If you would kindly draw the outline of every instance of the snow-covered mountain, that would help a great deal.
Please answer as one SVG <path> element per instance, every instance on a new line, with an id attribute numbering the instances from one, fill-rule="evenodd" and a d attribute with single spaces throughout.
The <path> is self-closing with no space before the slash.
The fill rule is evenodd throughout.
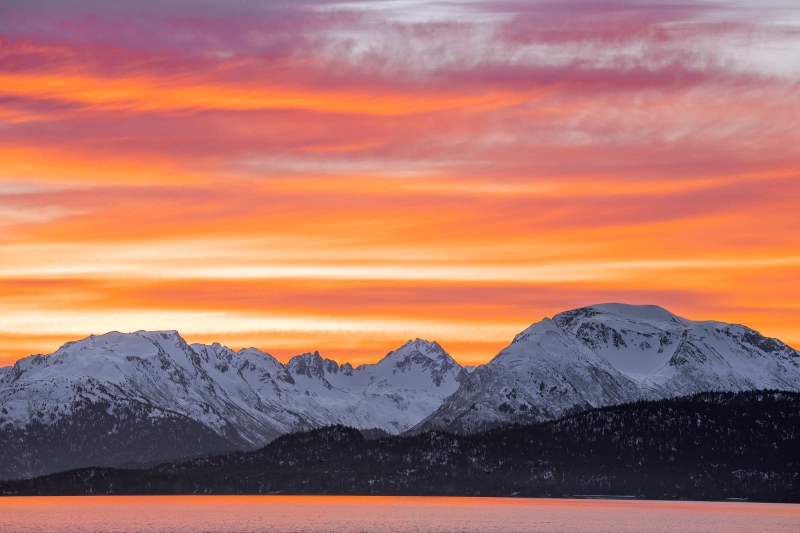
<path id="1" fill-rule="evenodd" d="M 411 341 L 376 364 L 353 368 L 310 354 L 298 356 L 285 366 L 270 355 L 253 348 L 236 352 L 220 345 L 187 344 L 176 331 L 151 332 L 141 331 L 129 334 L 114 332 L 68 343 L 50 356 L 35 355 L 18 361 L 13 367 L 0 369 L 0 478 L 16 475 L 30 475 L 50 471 L 48 464 L 61 466 L 108 465 L 157 461 L 177 457 L 228 450 L 256 448 L 285 433 L 333 424 L 398 433 L 408 429 L 429 415 L 454 391 L 465 374 L 462 368 L 434 342 Z M 59 456 L 50 443 L 62 440 L 65 448 Z M 137 437 L 151 435 L 147 443 Z"/>
<path id="2" fill-rule="evenodd" d="M 617 304 L 602 304 L 564 312 L 536 323 L 515 337 L 514 341 L 487 364 L 479 367 L 464 379 L 458 391 L 444 402 L 441 407 L 412 430 L 444 429 L 459 432 L 468 432 L 509 422 L 548 420 L 590 408 L 643 399 L 655 399 L 717 390 L 734 391 L 756 389 L 800 390 L 800 353 L 777 340 L 764 337 L 747 327 L 711 321 L 697 322 L 678 317 L 661 307 Z"/>
<path id="3" fill-rule="evenodd" d="M 391 433 L 403 432 L 422 420 L 440 406 L 445 399 L 456 391 L 467 372 L 437 344 L 417 339 L 388 354 L 376 364 L 360 366 L 354 369 L 350 364 L 339 366 L 335 361 L 324 359 L 317 353 L 307 353 L 293 358 L 285 365 L 295 381 L 335 412 L 339 423 L 358 428 L 378 428 Z"/>
<path id="4" fill-rule="evenodd" d="M 436 343 L 412 340 L 374 364 L 353 367 L 310 353 L 297 356 L 284 365 L 270 355 L 254 348 L 235 351 L 220 345 L 187 344 L 176 331 L 109 333 L 66 344 L 50 356 L 31 356 L 0 370 L 0 478 L 32 475 L 77 467 L 147 463 L 234 449 L 247 450 L 261 446 L 282 434 L 338 423 L 365 430 L 372 436 L 436 429 L 468 432 L 505 423 L 548 420 L 592 407 L 717 390 L 778 389 L 800 391 L 800 353 L 776 340 L 766 338 L 746 327 L 716 322 L 693 322 L 658 307 L 602 304 L 565 312 L 530 326 L 485 366 L 462 368 Z"/>

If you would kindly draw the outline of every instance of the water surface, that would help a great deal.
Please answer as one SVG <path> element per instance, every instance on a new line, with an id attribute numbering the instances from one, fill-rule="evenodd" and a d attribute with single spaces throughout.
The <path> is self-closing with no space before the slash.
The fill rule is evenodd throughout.
<path id="1" fill-rule="evenodd" d="M 355 532 L 384 533 L 625 533 L 629 532 L 678 533 L 726 533 L 749 532 L 772 533 L 800 533 L 800 505 L 733 503 L 533 499 L 399 497 L 258 496 L 97 496 L 93 497 L 0 497 L 0 530 L 4 532 L 30 531 L 95 532 L 200 532 L 351 533 Z"/>

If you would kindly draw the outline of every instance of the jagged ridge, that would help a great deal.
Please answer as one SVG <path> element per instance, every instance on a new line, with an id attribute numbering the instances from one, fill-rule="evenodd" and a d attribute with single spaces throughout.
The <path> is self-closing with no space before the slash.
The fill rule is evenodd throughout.
<path id="1" fill-rule="evenodd" d="M 392 352 L 377 364 L 357 367 L 322 359 L 318 353 L 296 356 L 285 366 L 270 355 L 252 347 L 236 352 L 218 344 L 189 346 L 176 331 L 140 332 L 129 334 L 114 332 L 65 344 L 52 355 L 27 357 L 0 373 L 0 440 L 5 456 L 17 459 L 0 462 L 0 478 L 35 475 L 71 466 L 113 466 L 135 461 L 150 462 L 219 451 L 254 449 L 287 432 L 303 430 L 335 423 L 396 434 L 409 428 L 433 412 L 456 388 L 465 371 L 436 344 L 417 339 Z M 168 412 L 176 441 L 185 440 L 184 444 L 152 446 L 144 442 L 145 436 L 164 430 L 163 418 Z M 127 453 L 113 453 L 123 434 L 135 437 Z M 60 436 L 65 446 L 53 449 L 47 441 Z"/>

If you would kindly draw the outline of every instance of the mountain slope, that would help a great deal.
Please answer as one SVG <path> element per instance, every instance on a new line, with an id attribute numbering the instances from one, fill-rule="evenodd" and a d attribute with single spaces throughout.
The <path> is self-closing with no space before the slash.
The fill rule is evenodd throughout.
<path id="1" fill-rule="evenodd" d="M 766 338 L 746 327 L 718 322 L 697 322 L 678 317 L 659 307 L 616 304 L 601 304 L 558 314 L 533 325 L 515 337 L 514 341 L 487 364 L 478 368 L 465 379 L 458 391 L 413 431 L 443 429 L 462 433 L 517 421 L 532 422 L 553 419 L 572 412 L 630 401 L 685 395 L 712 390 L 734 391 L 760 389 L 800 390 L 800 353 L 778 341 Z"/>
<path id="2" fill-rule="evenodd" d="M 283 436 L 261 450 L 244 454 L 232 454 L 181 463 L 164 464 L 149 470 L 78 470 L 20 482 L 0 483 L 0 491 L 7 494 L 208 494 L 333 494 L 543 496 L 607 495 L 655 499 L 708 499 L 743 498 L 758 501 L 800 502 L 800 394 L 769 391 L 737 393 L 706 393 L 691 397 L 629 404 L 590 411 L 554 422 L 528 426 L 512 426 L 467 436 L 433 432 L 407 437 L 394 436 L 368 442 L 358 431 L 339 426 Z"/>
<path id="3" fill-rule="evenodd" d="M 394 434 L 407 430 L 438 408 L 444 399 L 454 393 L 468 373 L 437 344 L 417 339 L 390 353 L 374 365 L 363 365 L 354 369 L 348 364 L 340 366 L 331 360 L 321 358 L 318 353 L 296 356 L 287 363 L 287 368 L 295 380 L 320 399 L 324 398 L 328 407 L 337 414 L 336 423 L 358 428 L 379 428 Z"/>

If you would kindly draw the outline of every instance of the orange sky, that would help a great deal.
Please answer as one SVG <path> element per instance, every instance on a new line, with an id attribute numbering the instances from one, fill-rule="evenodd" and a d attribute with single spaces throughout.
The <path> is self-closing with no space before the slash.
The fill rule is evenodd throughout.
<path id="1" fill-rule="evenodd" d="M 790 3 L 725 2 L 696 6 L 667 2 L 410 2 L 401 10 L 391 3 L 271 2 L 140 2 L 116 6 L 89 1 L 13 1 L 3 4 L 0 30 L 0 366 L 32 353 L 51 353 L 63 342 L 110 330 L 178 329 L 189 342 L 219 341 L 234 348 L 254 345 L 282 359 L 313 349 L 342 362 L 372 362 L 412 337 L 436 340 L 464 365 L 486 362 L 528 324 L 570 308 L 608 301 L 659 304 L 684 317 L 742 323 L 800 348 L 800 30 L 800 9 Z"/>

